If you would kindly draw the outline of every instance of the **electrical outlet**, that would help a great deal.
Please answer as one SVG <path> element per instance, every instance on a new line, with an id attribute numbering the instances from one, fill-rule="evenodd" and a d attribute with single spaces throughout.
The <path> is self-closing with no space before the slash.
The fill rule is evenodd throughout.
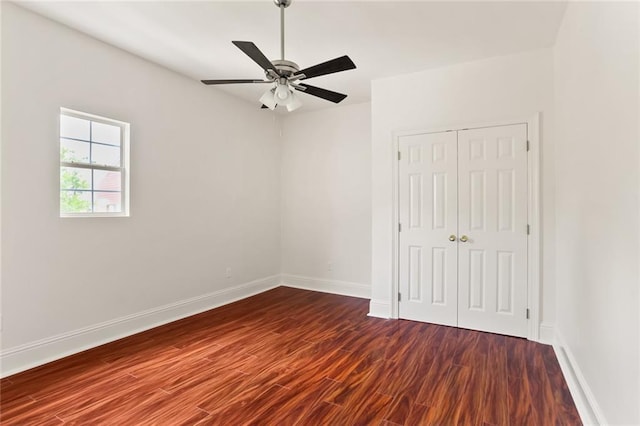
<path id="1" fill-rule="evenodd" d="M 333 265 L 331 261 L 330 261 L 328 262 L 327 263 L 327 271 L 332 271 L 333 269 Z"/>
<path id="2" fill-rule="evenodd" d="M 225 271 L 225 277 L 227 278 L 231 278 L 232 274 L 231 269 L 231 267 L 227 267 Z"/>

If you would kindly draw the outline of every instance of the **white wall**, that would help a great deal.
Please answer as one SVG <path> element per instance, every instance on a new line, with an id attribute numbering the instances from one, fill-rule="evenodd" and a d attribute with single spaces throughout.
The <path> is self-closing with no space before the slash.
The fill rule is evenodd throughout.
<path id="1" fill-rule="evenodd" d="M 34 343 L 162 306 L 205 295 L 280 273 L 280 171 L 279 124 L 274 115 L 93 39 L 3 1 L 2 12 L 2 283 L 3 351 L 25 348 Z M 58 218 L 58 108 L 65 107 L 131 122 L 131 218 Z M 4 359 L 3 373 L 19 366 Z M 225 278 L 225 267 L 232 267 L 232 278 Z M 40 360 L 57 355 L 44 351 Z"/>
<path id="2" fill-rule="evenodd" d="M 639 177 L 638 83 L 639 76 L 638 3 L 586 2 L 569 3 L 554 49 L 555 67 L 554 75 L 557 133 L 556 181 L 557 265 L 558 308 L 556 326 L 565 350 L 573 360 L 575 369 L 598 420 L 606 424 L 640 424 L 640 364 L 638 311 L 640 311 L 638 261 L 640 253 L 639 224 Z"/>
<path id="3" fill-rule="evenodd" d="M 370 174 L 371 168 L 371 105 L 367 103 L 287 115 L 283 122 L 282 157 L 282 268 L 285 283 L 301 286 L 305 283 L 316 288 L 369 297 L 371 276 L 371 195 Z"/>
<path id="4" fill-rule="evenodd" d="M 550 326 L 554 321 L 555 306 L 554 267 L 554 180 L 553 145 L 551 139 L 553 108 L 552 54 L 550 48 L 513 55 L 493 58 L 374 81 L 372 85 L 372 278 L 372 313 L 379 315 L 389 314 L 392 276 L 392 234 L 396 225 L 392 223 L 392 166 L 395 156 L 393 149 L 393 131 L 420 130 L 451 125 L 461 125 L 515 118 L 520 119 L 529 117 L 538 111 L 542 112 L 541 164 L 542 224 L 541 240 L 543 248 L 542 269 L 541 321 Z"/>

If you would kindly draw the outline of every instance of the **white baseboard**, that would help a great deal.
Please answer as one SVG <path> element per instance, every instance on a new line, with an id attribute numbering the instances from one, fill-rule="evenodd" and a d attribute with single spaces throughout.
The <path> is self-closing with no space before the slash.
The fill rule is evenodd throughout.
<path id="1" fill-rule="evenodd" d="M 370 302 L 370 310 L 368 316 L 380 318 L 384 318 L 386 319 L 391 318 L 391 306 L 389 302 L 381 300 L 376 300 L 372 299 Z"/>
<path id="2" fill-rule="evenodd" d="M 239 286 L 218 291 L 173 303 L 87 327 L 58 335 L 5 350 L 0 353 L 0 377 L 4 377 L 113 341 L 171 322 L 255 295 L 279 286 L 280 282 L 280 275 L 274 275 L 269 277 L 249 282 Z"/>
<path id="3" fill-rule="evenodd" d="M 555 330 L 553 324 L 541 323 L 539 326 L 539 337 L 538 342 L 544 344 L 553 345 L 555 342 Z"/>
<path id="4" fill-rule="evenodd" d="M 342 295 L 370 299 L 371 289 L 369 285 L 358 283 L 325 279 L 287 274 L 281 274 L 281 285 L 289 287 L 322 292 Z"/>
<path id="5" fill-rule="evenodd" d="M 553 346 L 562 371 L 577 409 L 582 421 L 584 425 L 604 425 L 609 424 L 606 420 L 596 400 L 594 395 L 573 355 L 562 334 L 557 329 L 555 332 L 555 343 Z"/>

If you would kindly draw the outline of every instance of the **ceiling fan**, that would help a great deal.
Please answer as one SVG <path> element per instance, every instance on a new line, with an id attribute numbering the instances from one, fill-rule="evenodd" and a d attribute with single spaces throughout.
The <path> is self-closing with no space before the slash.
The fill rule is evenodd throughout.
<path id="1" fill-rule="evenodd" d="M 232 43 L 240 49 L 263 69 L 266 77 L 264 80 L 246 79 L 202 80 L 205 85 L 212 85 L 250 83 L 269 83 L 273 85 L 260 99 L 263 108 L 275 109 L 278 105 L 285 106 L 289 112 L 302 106 L 302 102 L 293 91 L 298 91 L 336 103 L 340 102 L 345 99 L 347 95 L 299 82 L 302 80 L 357 68 L 352 60 L 346 55 L 300 70 L 296 63 L 285 60 L 284 47 L 284 10 L 290 5 L 292 0 L 273 0 L 276 6 L 280 8 L 281 32 L 281 59 L 270 61 L 258 48 L 252 41 L 232 41 Z"/>

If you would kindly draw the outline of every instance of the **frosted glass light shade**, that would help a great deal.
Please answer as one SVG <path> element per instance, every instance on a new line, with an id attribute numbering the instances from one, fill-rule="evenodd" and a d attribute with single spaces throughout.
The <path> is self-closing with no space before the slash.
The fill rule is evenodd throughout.
<path id="1" fill-rule="evenodd" d="M 302 102 L 298 96 L 292 91 L 290 94 L 290 99 L 286 106 L 289 113 L 297 109 L 302 106 Z"/>
<path id="2" fill-rule="evenodd" d="M 259 101 L 264 105 L 268 107 L 269 109 L 273 110 L 277 107 L 277 102 L 275 98 L 274 89 L 269 89 L 268 91 L 263 94 Z"/>

